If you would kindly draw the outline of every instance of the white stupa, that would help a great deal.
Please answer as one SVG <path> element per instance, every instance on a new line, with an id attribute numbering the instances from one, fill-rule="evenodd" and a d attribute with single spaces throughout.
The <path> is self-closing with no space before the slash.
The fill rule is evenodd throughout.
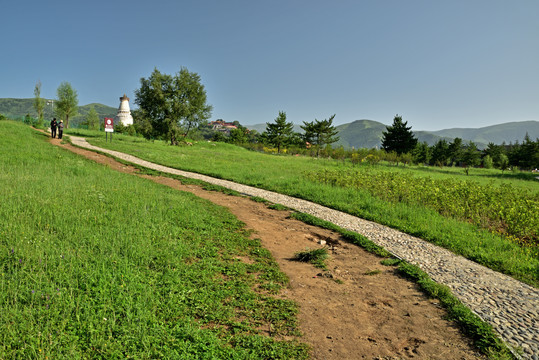
<path id="1" fill-rule="evenodd" d="M 132 125 L 133 123 L 133 118 L 130 111 L 129 102 L 129 98 L 124 93 L 123 97 L 120 97 L 120 104 L 117 115 L 115 116 L 114 120 L 115 124 L 120 122 L 125 126 Z"/>

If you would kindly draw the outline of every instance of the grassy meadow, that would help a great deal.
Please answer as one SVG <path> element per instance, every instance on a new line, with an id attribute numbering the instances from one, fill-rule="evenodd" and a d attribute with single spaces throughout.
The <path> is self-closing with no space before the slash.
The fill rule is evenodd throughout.
<path id="1" fill-rule="evenodd" d="M 298 156 L 277 156 L 254 152 L 230 144 L 199 142 L 191 146 L 172 146 L 160 141 L 152 141 L 115 134 L 113 142 L 106 142 L 103 134 L 80 131 L 73 134 L 85 136 L 94 145 L 132 154 L 143 159 L 184 170 L 197 172 L 262 188 L 305 199 L 398 229 L 444 247 L 495 270 L 508 274 L 535 287 L 539 286 L 539 243 L 538 239 L 539 219 L 539 182 L 530 174 L 506 172 L 502 174 L 498 170 L 472 169 L 467 177 L 463 169 L 445 168 L 407 167 L 381 164 L 374 166 L 366 165 L 354 166 L 349 162 Z"/>
<path id="2" fill-rule="evenodd" d="M 226 210 L 187 193 L 182 193 L 140 178 L 116 172 L 48 143 L 47 137 L 20 123 L 0 121 L 0 258 L 0 358 L 32 358 L 43 359 L 84 358 L 170 358 L 199 359 L 306 358 L 308 349 L 305 345 L 291 339 L 296 335 L 296 304 L 274 296 L 288 281 L 267 250 L 263 249 L 258 241 L 249 239 L 241 223 Z M 137 145 L 114 137 L 114 144 Z"/>

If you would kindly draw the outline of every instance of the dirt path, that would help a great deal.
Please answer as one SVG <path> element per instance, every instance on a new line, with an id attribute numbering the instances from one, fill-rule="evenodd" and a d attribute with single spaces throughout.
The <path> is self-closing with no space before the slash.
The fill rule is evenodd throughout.
<path id="1" fill-rule="evenodd" d="M 227 208 L 250 229 L 254 230 L 253 236 L 261 239 L 263 246 L 270 250 L 283 271 L 290 277 L 290 286 L 282 292 L 281 296 L 294 300 L 300 305 L 299 319 L 300 328 L 304 335 L 301 340 L 311 345 L 313 359 L 442 359 L 446 360 L 483 359 L 470 345 L 468 340 L 462 336 L 454 323 L 444 320 L 445 312 L 436 301 L 429 299 L 418 290 L 416 285 L 397 275 L 392 268 L 381 265 L 380 258 L 342 240 L 338 234 L 288 218 L 289 212 L 269 209 L 264 205 L 243 197 L 230 196 L 217 192 L 210 192 L 193 185 L 183 185 L 180 181 L 164 177 L 152 177 L 138 174 L 137 169 L 120 163 L 109 157 L 66 144 L 57 139 L 50 139 L 53 143 L 97 162 L 108 165 L 115 170 L 138 175 L 181 191 L 187 191 Z M 329 272 L 333 278 L 320 276 L 321 271 L 309 264 L 294 262 L 289 259 L 298 251 L 322 247 L 317 242 L 322 239 L 326 241 L 330 249 Z"/>

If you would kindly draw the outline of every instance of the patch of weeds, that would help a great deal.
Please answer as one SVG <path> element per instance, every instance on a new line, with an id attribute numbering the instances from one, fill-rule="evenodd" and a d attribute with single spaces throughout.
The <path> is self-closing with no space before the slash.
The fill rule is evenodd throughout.
<path id="1" fill-rule="evenodd" d="M 267 206 L 269 207 L 267 208 L 280 211 L 285 211 L 289 210 L 289 208 L 283 205 L 279 204 L 272 204 Z"/>
<path id="2" fill-rule="evenodd" d="M 381 270 L 377 269 L 375 270 L 370 270 L 365 272 L 365 275 L 370 276 L 377 275 L 381 273 Z"/>
<path id="3" fill-rule="evenodd" d="M 317 249 L 311 250 L 308 249 L 304 251 L 294 254 L 293 260 L 303 262 L 307 262 L 313 264 L 316 268 L 326 269 L 327 267 L 324 261 L 329 257 L 328 252 L 326 248 L 321 248 Z"/>
<path id="4" fill-rule="evenodd" d="M 262 203 L 267 203 L 269 202 L 265 199 L 257 196 L 253 196 L 249 198 L 251 199 L 251 200 L 255 202 Z"/>
<path id="5" fill-rule="evenodd" d="M 390 259 L 385 259 L 380 261 L 381 264 L 385 266 L 394 266 L 399 265 L 402 261 L 402 260 L 395 258 L 388 258 Z"/>

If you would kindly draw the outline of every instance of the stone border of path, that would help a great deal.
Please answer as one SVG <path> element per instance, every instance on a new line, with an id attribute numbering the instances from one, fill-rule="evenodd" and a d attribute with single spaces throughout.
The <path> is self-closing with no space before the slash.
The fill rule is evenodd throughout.
<path id="1" fill-rule="evenodd" d="M 114 157 L 149 169 L 195 179 L 227 188 L 251 196 L 263 198 L 273 203 L 281 204 L 297 211 L 309 214 L 332 223 L 345 229 L 359 233 L 387 250 L 395 256 L 419 267 L 435 281 L 448 286 L 459 300 L 485 321 L 493 326 L 503 340 L 512 348 L 522 350 L 521 356 L 514 352 L 516 356 L 525 359 L 539 360 L 539 290 L 503 274 L 499 273 L 454 254 L 447 250 L 420 239 L 382 225 L 375 223 L 301 199 L 294 198 L 289 196 L 195 173 L 183 171 L 149 162 L 127 154 L 90 145 L 84 138 L 69 136 L 73 145 L 108 154 Z"/>

